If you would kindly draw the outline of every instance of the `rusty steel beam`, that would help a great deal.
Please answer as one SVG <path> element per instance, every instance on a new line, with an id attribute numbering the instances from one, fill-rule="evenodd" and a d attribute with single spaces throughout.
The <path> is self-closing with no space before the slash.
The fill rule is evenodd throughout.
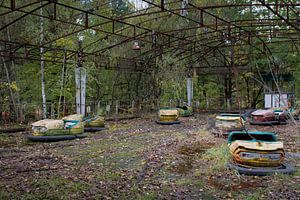
<path id="1" fill-rule="evenodd" d="M 214 17 L 215 21 L 213 25 L 207 25 L 214 31 L 209 33 L 212 34 L 219 32 L 222 32 L 227 29 L 228 36 L 236 37 L 240 37 L 247 34 L 246 38 L 249 45 L 253 45 L 249 39 L 249 37 L 257 37 L 263 44 L 263 49 L 267 48 L 268 51 L 267 42 L 261 39 L 264 37 L 268 37 L 268 35 L 263 35 L 259 33 L 255 33 L 247 30 L 245 25 L 230 21 L 225 20 L 216 16 L 212 16 L 215 15 L 210 13 L 208 14 L 213 17 Z M 128 42 L 134 39 L 141 39 L 147 37 L 152 37 L 146 33 L 148 33 L 153 30 L 145 31 L 143 26 L 127 22 L 121 21 L 121 18 L 116 19 L 110 18 L 106 23 L 113 23 L 112 30 L 110 31 L 102 30 L 108 35 L 106 36 L 116 35 L 115 22 L 121 23 L 125 25 L 125 28 L 133 27 L 134 33 L 133 37 L 128 37 L 117 44 L 113 44 L 107 47 L 100 49 L 99 51 L 88 54 L 85 56 L 91 56 L 96 55 L 96 53 L 105 51 L 105 50 L 113 48 Z M 183 46 L 189 48 L 196 42 L 200 42 L 194 39 L 195 35 L 190 35 L 179 37 L 174 37 L 173 32 L 181 32 L 190 30 L 194 30 L 194 27 L 187 27 L 179 30 L 157 31 L 161 35 L 166 38 L 173 38 L 173 40 L 169 40 L 168 39 L 166 43 L 162 38 L 162 43 L 158 45 L 158 48 L 165 46 L 167 50 L 172 51 L 177 49 L 178 44 L 172 46 L 172 42 L 181 42 Z M 89 11 L 81 10 L 80 12 L 85 13 L 85 21 L 84 25 L 72 24 L 72 22 L 65 22 L 73 25 L 84 27 L 82 30 L 90 29 L 92 27 L 89 23 L 89 15 L 97 16 L 99 14 L 95 14 Z M 200 13 L 208 13 L 206 10 L 210 9 L 232 7 L 233 6 L 243 6 L 241 5 L 216 5 L 216 6 L 209 8 L 209 6 L 205 8 L 202 7 L 198 7 L 186 8 L 196 12 L 200 8 Z M 208 48 L 212 48 L 214 52 L 215 51 L 219 51 L 219 48 L 227 48 L 228 46 L 224 45 L 216 48 L 210 47 L 207 44 L 217 42 L 221 39 L 217 36 L 213 38 L 210 35 L 209 42 L 205 44 Z M 161 10 L 154 13 L 162 13 L 168 12 L 178 16 L 180 15 L 175 12 L 181 9 L 168 9 L 170 10 L 164 8 L 163 12 Z M 180 16 L 197 24 L 203 27 L 203 17 L 202 15 L 202 20 L 196 21 L 188 17 Z M 144 15 L 151 15 L 151 13 L 138 13 L 138 14 L 131 16 L 123 17 L 123 20 Z M 186 54 L 190 55 L 189 50 L 182 49 L 180 55 Z M 143 33 L 137 34 L 136 32 L 136 28 L 144 31 Z M 246 33 L 238 33 L 235 29 L 243 30 Z M 77 30 L 72 33 L 68 33 L 68 35 L 72 35 L 81 30 Z M 260 22 L 256 25 L 263 28 L 262 22 Z M 204 45 L 202 44 L 198 44 L 193 46 L 195 49 L 200 47 L 196 45 Z M 282 6 L 291 9 L 286 3 Z M 154 52 L 156 48 L 149 50 L 149 52 Z M 66 37 L 68 36 L 64 35 L 56 39 Z M 240 40 L 245 38 L 235 38 L 235 40 Z M 276 37 L 279 39 L 284 39 L 284 37 Z M 47 45 L 53 42 L 51 39 Z M 71 6 L 70 10 L 76 8 Z M 241 20 L 242 23 L 248 20 Z M 266 30 L 261 30 L 258 32 L 263 32 Z M 212 50 L 203 50 L 209 52 Z M 246 45 L 244 44 L 235 44 L 238 45 Z M 265 26 L 273 26 L 267 24 Z M 52 3 L 53 1 L 47 1 Z M 97 17 L 103 17 L 102 15 Z M 161 17 L 155 17 L 160 19 Z M 214 40 L 216 37 L 218 40 Z M 292 37 L 290 41 L 293 41 Z M 282 29 L 279 31 L 283 32 Z M 121 34 L 118 36 L 122 37 Z M 164 4 L 165 2 L 161 0 Z M 254 26 L 252 22 L 252 27 Z M 251 4 L 252 7 L 254 4 Z M 35 13 L 32 13 L 33 16 Z M 54 19 L 57 17 L 53 17 Z M 271 31 L 270 34 L 272 36 Z M 260 51 L 261 49 L 258 47 Z M 270 48 L 269 51 L 271 53 Z M 261 4 L 258 5 L 262 6 Z"/>
<path id="2" fill-rule="evenodd" d="M 18 19 L 15 19 L 9 23 L 4 25 L 4 26 L 0 28 L 0 32 L 2 31 L 13 24 L 17 22 L 25 17 L 38 10 L 50 4 L 49 2 L 44 4 L 40 6 L 39 6 L 36 8 L 23 15 L 22 16 L 17 18 Z"/>
<path id="3" fill-rule="evenodd" d="M 0 7 L 2 7 L 8 9 L 8 11 L 0 14 L 0 17 L 14 12 L 19 10 L 22 9 L 32 6 L 39 3 L 43 1 L 44 0 L 37 0 L 39 1 L 35 1 L 31 3 L 25 5 L 17 8 L 15 6 L 13 10 L 11 6 L 9 7 L 3 6 L 5 5 L 0 5 Z"/>
<path id="4" fill-rule="evenodd" d="M 287 14 L 287 18 L 285 18 L 277 12 L 267 4 L 266 4 L 264 0 L 258 0 L 259 2 L 274 14 L 286 22 L 286 24 L 290 25 L 291 26 L 296 30 L 300 32 L 300 30 L 297 26 L 292 23 L 290 23 L 288 17 L 289 17 Z M 288 14 L 288 10 L 287 8 L 287 12 Z"/>
<path id="5" fill-rule="evenodd" d="M 229 30 L 231 30 L 231 26 L 230 22 L 219 17 L 204 10 L 190 3 L 187 4 L 195 8 L 200 11 L 205 13 L 213 17 L 218 20 L 222 21 L 228 24 Z M 164 9 L 167 11 L 173 14 L 186 19 L 189 20 L 190 20 L 198 24 L 200 24 L 200 22 L 198 22 L 192 19 L 181 15 L 176 13 L 169 10 Z M 150 2 L 147 0 L 143 0 L 141 1 L 147 2 L 147 3 L 158 7 L 158 5 L 154 3 Z M 236 25 L 233 25 L 236 27 L 244 31 L 249 32 L 248 30 L 244 29 L 243 28 Z M 263 42 L 265 42 L 262 39 L 257 36 L 255 36 L 259 39 Z M 208 27 L 211 28 L 214 30 L 212 27 Z M 271 51 L 268 48 L 269 52 Z M 232 37 L 229 38 L 233 39 Z"/>
<path id="6" fill-rule="evenodd" d="M 231 22 L 219 17 L 214 14 L 211 13 L 196 6 L 190 3 L 189 4 L 189 5 L 198 9 L 198 10 L 202 10 L 203 11 L 209 15 L 216 18 L 217 19 L 224 22 L 229 24 Z M 235 24 L 232 25 L 236 27 L 239 29 L 248 33 L 251 33 L 252 36 L 251 30 L 250 32 L 249 30 L 242 28 L 244 27 L 239 26 Z M 265 41 L 257 35 L 255 34 L 254 36 L 258 39 L 263 43 L 265 44 Z M 272 53 L 270 49 L 267 45 L 265 45 L 268 51 L 268 53 L 272 55 Z M 248 45 L 250 45 L 255 48 L 257 48 L 251 44 Z M 265 53 L 263 50 L 262 53 Z"/>
<path id="7" fill-rule="evenodd" d="M 50 41 L 48 41 L 42 45 L 44 46 L 53 42 L 61 38 L 63 38 L 79 32 L 84 31 L 86 27 L 83 26 L 84 28 L 77 30 L 71 33 L 66 34 Z M 87 16 L 89 14 L 98 16 L 100 15 L 96 14 L 84 11 L 85 10 L 75 8 L 75 7 L 68 6 L 64 4 L 58 3 L 54 3 L 59 5 L 62 6 L 66 6 L 67 8 L 74 9 L 78 11 L 85 12 Z M 113 21 L 118 21 L 119 23 L 128 24 L 127 22 L 123 22 L 119 20 L 114 20 L 113 18 Z M 111 34 L 111 32 L 100 30 L 102 32 Z M 137 27 L 139 26 L 130 24 L 130 26 Z M 80 25 L 75 23 L 75 25 L 73 22 L 73 25 L 80 26 Z M 173 37 L 175 36 L 168 35 L 168 37 Z M 118 36 L 124 37 L 126 36 L 120 35 Z M 104 18 L 108 19 L 110 18 L 106 17 Z M 180 38 L 183 40 L 186 38 Z M 165 33 L 160 33 L 160 32 L 158 33 L 163 34 Z M 115 32 L 114 35 L 117 35 Z M 124 40 L 127 41 L 128 41 L 128 39 Z M 71 24 L 70 22 L 67 23 Z M 104 16 L 99 16 L 102 17 Z M 92 27 L 87 27 L 90 28 Z M 42 17 L 44 17 L 43 15 Z M 140 26 L 139 28 L 141 28 Z"/>
<path id="8" fill-rule="evenodd" d="M 153 31 L 150 29 L 145 27 L 139 26 L 141 25 L 134 24 L 127 22 L 122 21 L 118 19 L 113 19 L 113 18 L 98 14 L 96 14 L 92 12 L 83 10 L 84 9 L 81 9 L 71 6 L 58 2 L 57 1 L 57 5 L 59 5 L 66 8 L 74 10 L 81 12 L 87 12 L 87 13 L 96 17 L 99 17 L 110 21 L 114 21 L 120 23 L 124 25 L 131 26 L 132 28 L 136 28 L 146 31 Z M 174 37 L 175 36 L 171 36 L 158 31 L 156 32 L 159 32 L 161 34 L 172 37 Z M 184 38 L 181 39 L 184 40 Z"/>
<path id="9" fill-rule="evenodd" d="M 83 31 L 87 29 L 85 26 L 75 23 L 63 21 L 64 20 L 53 19 L 55 20 L 64 23 L 71 24 L 77 26 L 83 27 L 83 28 L 78 30 L 74 30 L 73 32 L 65 34 L 65 35 L 58 37 L 49 41 L 47 41 L 43 44 L 39 46 L 44 46 L 44 47 L 48 44 L 52 43 L 57 40 L 67 37 L 79 32 Z M 92 27 L 95 27 L 103 25 L 110 22 L 104 22 L 99 24 L 98 24 L 88 27 L 90 29 L 92 29 L 96 31 L 100 31 L 105 33 L 115 35 L 117 36 L 129 38 L 128 36 L 125 36 L 121 34 L 117 34 L 117 32 L 121 32 L 123 30 L 129 27 L 126 27 L 123 29 L 117 31 L 115 31 L 112 33 L 94 28 Z M 49 17 L 40 15 L 38 14 L 33 13 L 32 15 L 33 15 L 50 19 Z M 28 12 L 21 10 L 17 10 L 20 12 L 22 12 L 26 13 Z M 142 41 L 147 42 L 149 41 L 146 41 L 142 40 Z M 107 37 L 106 35 L 105 37 Z"/>

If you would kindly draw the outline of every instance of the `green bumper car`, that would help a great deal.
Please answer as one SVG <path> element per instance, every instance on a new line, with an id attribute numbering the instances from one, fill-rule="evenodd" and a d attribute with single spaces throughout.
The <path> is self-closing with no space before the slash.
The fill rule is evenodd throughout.
<path id="1" fill-rule="evenodd" d="M 38 142 L 54 142 L 64 140 L 68 140 L 77 139 L 83 138 L 87 136 L 84 132 L 83 124 L 82 119 L 82 115 L 70 115 L 65 117 L 61 120 L 50 119 L 46 119 L 35 122 L 32 125 L 32 133 L 26 137 L 29 141 Z"/>
<path id="2" fill-rule="evenodd" d="M 177 106 L 176 108 L 178 109 L 179 113 L 180 116 L 183 117 L 187 117 L 192 115 L 193 113 L 193 108 L 189 106 Z"/>

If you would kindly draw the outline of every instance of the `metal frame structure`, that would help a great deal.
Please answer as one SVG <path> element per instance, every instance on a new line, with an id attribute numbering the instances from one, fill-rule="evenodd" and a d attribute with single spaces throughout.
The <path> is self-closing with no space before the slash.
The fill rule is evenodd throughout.
<path id="1" fill-rule="evenodd" d="M 149 5 L 146 8 L 134 11 L 126 15 L 114 16 L 110 13 L 104 15 L 106 6 L 111 3 L 111 0 L 104 1 L 90 8 L 83 9 L 65 3 L 59 0 L 47 0 L 29 1 L 3 0 L 0 5 L 0 15 L 1 21 L 0 34 L 5 35 L 6 30 L 19 26 L 29 17 L 33 19 L 42 17 L 55 27 L 68 27 L 68 31 L 63 33 L 56 32 L 47 38 L 42 45 L 37 39 L 39 33 L 32 33 L 30 39 L 25 41 L 18 38 L 0 38 L 0 56 L 4 57 L 9 60 L 13 59 L 21 61 L 37 61 L 41 59 L 38 49 L 43 46 L 47 54 L 52 56 L 45 57 L 45 62 L 59 63 L 63 62 L 64 53 L 66 53 L 67 63 L 74 65 L 77 53 L 77 46 L 67 47 L 61 47 L 55 44 L 63 38 L 77 37 L 80 33 L 88 31 L 104 35 L 96 40 L 84 44 L 82 53 L 85 61 L 94 61 L 98 67 L 144 71 L 148 70 L 155 66 L 155 58 L 160 57 L 166 53 L 172 53 L 179 61 L 183 61 L 200 73 L 231 73 L 235 70 L 246 71 L 251 68 L 246 62 L 237 66 L 236 61 L 261 54 L 268 56 L 285 52 L 273 50 L 271 46 L 281 43 L 285 43 L 291 46 L 288 52 L 293 52 L 299 55 L 300 41 L 300 22 L 299 18 L 300 3 L 294 3 L 289 0 L 275 1 L 268 3 L 264 0 L 259 0 L 253 3 L 234 4 L 200 5 L 190 0 L 162 0 L 158 1 L 146 0 L 141 0 Z M 118 61 L 111 64 L 108 52 L 117 49 L 129 48 L 135 39 L 143 44 L 142 50 L 137 54 L 132 53 L 121 58 L 114 58 Z M 226 11 L 232 9 L 249 10 L 252 16 L 233 19 L 224 15 Z M 171 27 L 160 27 L 165 20 L 170 20 L 177 24 Z M 255 9 L 265 10 L 268 15 L 259 17 L 255 16 Z M 235 48 L 243 48 L 250 47 L 254 51 L 242 52 L 236 52 Z M 41 16 L 38 12 L 42 8 L 48 10 Z M 211 63 L 211 60 L 218 60 L 218 63 Z M 104 41 L 108 41 L 106 45 L 102 45 Z M 231 55 L 225 54 L 231 51 Z"/>

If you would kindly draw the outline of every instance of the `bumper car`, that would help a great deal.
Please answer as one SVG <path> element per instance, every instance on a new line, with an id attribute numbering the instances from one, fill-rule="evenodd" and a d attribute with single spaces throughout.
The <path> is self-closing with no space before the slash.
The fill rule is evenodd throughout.
<path id="1" fill-rule="evenodd" d="M 288 114 L 296 120 L 300 120 L 300 109 L 298 108 L 291 108 L 289 109 L 288 110 Z"/>
<path id="2" fill-rule="evenodd" d="M 162 125 L 169 125 L 178 124 L 181 122 L 178 120 L 179 116 L 179 112 L 177 108 L 162 108 L 158 111 L 158 115 L 159 119 L 155 122 Z"/>
<path id="3" fill-rule="evenodd" d="M 87 117 L 84 121 L 85 124 L 84 129 L 85 132 L 95 132 L 104 130 L 108 130 L 107 129 L 105 126 L 105 121 L 104 117 L 99 116 L 96 116 L 92 117 Z"/>
<path id="4" fill-rule="evenodd" d="M 179 106 L 175 107 L 177 108 L 181 117 L 186 117 L 191 116 L 193 111 L 192 107 L 188 106 Z"/>
<path id="5" fill-rule="evenodd" d="M 221 133 L 221 135 L 227 137 L 229 132 L 234 131 L 239 131 L 243 130 L 243 127 L 246 121 L 246 117 L 242 115 L 238 114 L 228 114 L 224 113 L 216 116 L 215 122 L 215 126 Z"/>
<path id="6" fill-rule="evenodd" d="M 236 131 L 230 133 L 228 139 L 229 150 L 231 155 L 231 163 L 229 163 L 229 168 L 237 170 L 240 174 L 253 175 L 267 175 L 277 173 L 291 174 L 294 170 L 294 168 L 288 164 L 284 163 L 285 154 L 282 142 L 277 141 L 276 134 L 269 132 L 250 132 Z"/>
<path id="7" fill-rule="evenodd" d="M 286 111 L 280 110 L 273 110 L 269 109 L 271 110 L 257 110 L 251 113 L 251 117 L 250 124 L 253 125 L 283 125 L 287 124 L 287 115 Z"/>
<path id="8" fill-rule="evenodd" d="M 53 142 L 65 140 L 81 139 L 87 136 L 84 132 L 82 119 L 82 115 L 70 115 L 65 117 L 61 120 L 50 119 L 46 119 L 42 120 L 32 123 L 32 134 L 28 135 L 27 138 L 29 141 L 38 142 Z"/>

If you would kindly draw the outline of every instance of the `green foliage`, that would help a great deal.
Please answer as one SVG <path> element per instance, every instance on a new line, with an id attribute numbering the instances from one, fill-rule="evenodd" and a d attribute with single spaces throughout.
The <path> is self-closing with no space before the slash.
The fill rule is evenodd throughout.
<path id="1" fill-rule="evenodd" d="M 163 55 L 162 59 L 158 61 L 158 69 L 157 78 L 159 83 L 160 83 L 162 91 L 162 96 L 161 98 L 163 102 L 167 102 L 169 100 L 181 99 L 185 99 L 186 83 L 186 67 L 184 63 L 180 63 L 176 62 L 176 58 L 171 54 L 165 54 L 167 55 Z"/>
<path id="2" fill-rule="evenodd" d="M 300 82 L 300 55 L 296 53 L 300 43 L 294 37 L 294 42 L 282 43 L 279 38 L 274 37 L 250 38 L 251 45 L 249 45 L 245 35 L 237 41 L 238 45 L 231 49 L 228 43 L 220 45 L 220 33 L 212 31 L 212 28 L 190 28 L 197 26 L 194 21 L 199 21 L 199 12 L 188 11 L 188 20 L 173 14 L 155 12 L 153 7 L 146 11 L 141 11 L 140 16 L 125 18 L 123 21 L 147 28 L 151 31 L 125 25 L 117 21 L 113 23 L 102 17 L 89 15 L 89 25 L 94 28 L 77 32 L 69 35 L 69 32 L 77 30 L 74 25 L 46 19 L 44 25 L 46 46 L 71 50 L 76 54 L 79 36 L 83 38 L 83 48 L 85 53 L 99 53 L 94 57 L 85 55 L 83 64 L 87 71 L 87 101 L 101 101 L 110 104 L 116 100 L 124 102 L 158 99 L 165 105 L 170 100 L 186 99 L 186 77 L 190 66 L 200 69 L 198 73 L 194 72 L 193 80 L 194 86 L 194 99 L 199 101 L 202 108 L 226 108 L 225 98 L 231 99 L 233 106 L 237 107 L 238 96 L 240 97 L 242 107 L 261 106 L 263 98 L 259 73 L 268 73 L 272 71 L 278 74 L 291 72 L 295 76 L 296 96 L 299 92 Z M 17 65 L 17 72 L 10 86 L 1 68 L 0 96 L 3 107 L 9 108 L 11 103 L 9 88 L 20 95 L 20 100 L 40 105 L 41 96 L 40 63 L 36 61 L 27 61 Z M 99 15 L 112 17 L 120 19 L 135 10 L 132 1 L 110 0 L 105 3 L 98 1 L 76 1 L 68 0 L 63 2 L 68 5 L 84 9 Z M 61 93 L 60 89 L 62 64 L 52 64 L 52 60 L 62 62 L 63 51 L 47 51 L 43 54 L 47 61 L 45 65 L 45 81 L 46 95 L 48 103 L 56 103 Z M 40 26 L 40 18 L 35 15 L 29 15 L 9 27 L 10 37 L 15 41 L 19 41 L 25 44 L 30 43 L 39 44 Z M 257 19 L 270 16 L 266 8 L 261 9 L 237 6 L 220 9 L 211 9 L 210 12 L 228 21 L 234 21 L 248 19 Z M 74 56 L 68 53 L 68 62 L 75 63 L 67 65 L 66 81 L 62 94 L 68 103 L 73 104 L 75 95 L 74 78 L 74 69 L 76 64 Z M 84 25 L 84 15 L 78 11 L 72 11 L 61 6 L 57 6 L 57 12 L 60 18 Z M 143 62 L 139 72 L 132 70 L 123 70 L 115 69 L 122 65 L 120 58 L 130 58 Z M 209 6 L 218 4 L 228 4 L 226 0 L 196 0 L 192 3 L 198 6 Z M 231 64 L 246 67 L 251 70 L 245 73 L 241 70 L 234 74 Z M 3 24 L 18 17 L 20 13 L 12 12 L 9 17 L 3 18 Z M 206 14 L 204 18 L 204 24 L 215 24 L 215 18 Z M 53 5 L 43 7 L 44 14 L 51 17 L 53 10 Z M 220 66 L 221 72 L 214 75 L 210 75 L 211 66 Z M 231 76 L 231 90 L 227 88 L 224 80 L 225 74 Z M 166 9 L 178 9 L 180 2 L 166 4 Z M 141 48 L 139 51 L 132 51 L 132 41 L 138 41 Z M 263 31 L 253 26 L 245 26 L 245 30 L 256 32 Z M 249 4 L 248 0 L 234 0 L 230 4 Z M 38 49 L 29 49 L 31 55 L 39 56 Z M 282 84 L 282 90 L 288 90 L 292 83 Z M 260 41 L 265 40 L 267 45 L 265 52 Z M 219 21 L 220 29 L 227 30 L 226 26 Z M 126 64 L 128 68 L 135 68 L 134 62 Z M 9 37 L 5 31 L 0 33 L 3 38 Z M 280 14 L 286 15 L 285 9 L 279 9 Z M 291 20 L 297 16 L 292 11 L 290 16 Z M 107 34 L 114 28 L 116 35 Z M 24 54 L 23 50 L 16 50 L 16 54 Z M 156 43 L 151 42 L 155 33 Z M 235 61 L 231 62 L 231 50 Z M 293 31 L 288 29 L 287 33 L 293 35 Z M 9 2 L 4 2 L 4 6 L 10 6 Z M 142 15 L 146 12 L 153 13 L 150 15 Z M 18 0 L 17 4 L 21 5 L 23 1 Z M 233 36 L 238 33 L 233 29 Z M 226 88 L 229 94 L 225 94 Z M 165 35 L 158 32 L 165 32 Z"/>

